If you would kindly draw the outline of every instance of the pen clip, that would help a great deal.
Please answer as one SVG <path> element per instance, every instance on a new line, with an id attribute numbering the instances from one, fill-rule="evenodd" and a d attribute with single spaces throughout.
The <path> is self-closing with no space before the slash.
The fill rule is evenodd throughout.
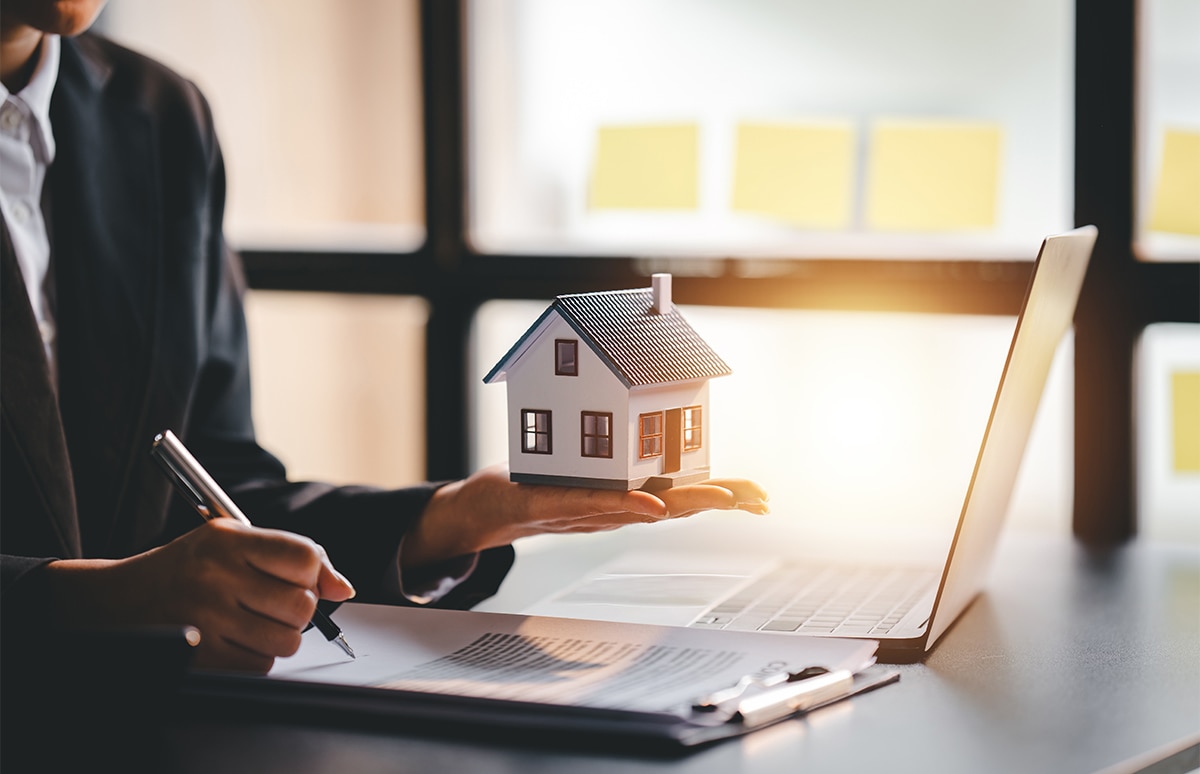
<path id="1" fill-rule="evenodd" d="M 213 514 L 201 495 L 165 452 L 160 442 L 163 436 L 159 435 L 154 440 L 151 451 L 151 455 L 164 471 L 169 479 L 175 486 L 178 492 L 188 500 L 190 505 L 206 520 L 210 519 Z"/>

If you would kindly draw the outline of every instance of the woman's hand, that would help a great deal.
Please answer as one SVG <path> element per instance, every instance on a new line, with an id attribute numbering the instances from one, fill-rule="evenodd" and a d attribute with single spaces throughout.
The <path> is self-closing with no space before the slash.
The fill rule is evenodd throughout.
<path id="1" fill-rule="evenodd" d="M 506 465 L 496 465 L 437 490 L 413 532 L 406 537 L 401 562 L 407 570 L 497 546 L 510 544 L 518 538 L 547 533 L 585 533 L 612 530 L 628 524 L 652 522 L 689 516 L 702 510 L 737 509 L 759 514 L 767 513 L 767 495 L 759 485 L 743 479 L 711 479 L 699 484 L 676 487 L 653 494 L 639 490 L 623 491 L 511 483 Z"/>
<path id="2" fill-rule="evenodd" d="M 89 628 L 172 624 L 195 626 L 202 634 L 194 662 L 196 666 L 267 672 L 276 658 L 293 654 L 299 646 L 301 633 L 312 618 L 318 597 L 341 601 L 354 596 L 353 586 L 331 566 L 323 548 L 307 538 L 287 532 L 245 526 L 231 519 L 215 519 L 161 547 L 122 560 L 60 560 L 46 566 L 55 610 L 60 612 L 60 626 Z"/>

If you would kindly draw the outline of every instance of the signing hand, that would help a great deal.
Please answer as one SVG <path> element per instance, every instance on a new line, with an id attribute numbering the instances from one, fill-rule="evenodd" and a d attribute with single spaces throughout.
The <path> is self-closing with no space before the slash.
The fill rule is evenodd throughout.
<path id="1" fill-rule="evenodd" d="M 323 548 L 307 538 L 287 532 L 245 526 L 232 519 L 215 519 L 163 546 L 122 560 L 62 560 L 47 565 L 52 595 L 66 625 L 88 627 L 174 624 L 195 626 L 202 634 L 194 662 L 195 666 L 268 672 L 275 658 L 293 654 L 299 646 L 301 633 L 311 619 L 318 597 L 341 601 L 354 596 L 353 586 L 331 566 Z"/>
<path id="2" fill-rule="evenodd" d="M 704 510 L 737 509 L 759 514 L 767 513 L 767 495 L 759 485 L 743 479 L 711 479 L 699 484 L 677 487 L 654 494 L 642 491 L 619 491 L 511 483 L 506 465 L 499 465 L 483 469 L 464 480 L 447 485 L 436 492 L 413 532 L 405 540 L 402 558 L 403 567 L 414 569 L 451 558 L 514 542 L 518 538 L 547 533 L 585 533 L 611 530 L 625 525 L 685 517 Z"/>

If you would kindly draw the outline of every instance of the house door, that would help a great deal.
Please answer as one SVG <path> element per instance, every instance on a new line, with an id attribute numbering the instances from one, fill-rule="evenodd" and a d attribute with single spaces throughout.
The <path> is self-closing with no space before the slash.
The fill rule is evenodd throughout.
<path id="1" fill-rule="evenodd" d="M 678 472 L 681 467 L 682 421 L 682 408 L 674 408 L 665 410 L 663 474 Z"/>

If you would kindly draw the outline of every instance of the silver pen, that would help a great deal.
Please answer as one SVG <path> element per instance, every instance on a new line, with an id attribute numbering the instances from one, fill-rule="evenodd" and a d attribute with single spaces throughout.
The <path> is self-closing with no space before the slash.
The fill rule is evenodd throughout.
<path id="1" fill-rule="evenodd" d="M 171 430 L 166 430 L 154 438 L 151 454 L 160 464 L 178 490 L 203 519 L 232 518 L 248 526 L 251 522 L 201 465 Z M 314 612 L 312 623 L 326 639 L 335 643 L 351 658 L 357 658 L 339 627 L 319 609 Z"/>

